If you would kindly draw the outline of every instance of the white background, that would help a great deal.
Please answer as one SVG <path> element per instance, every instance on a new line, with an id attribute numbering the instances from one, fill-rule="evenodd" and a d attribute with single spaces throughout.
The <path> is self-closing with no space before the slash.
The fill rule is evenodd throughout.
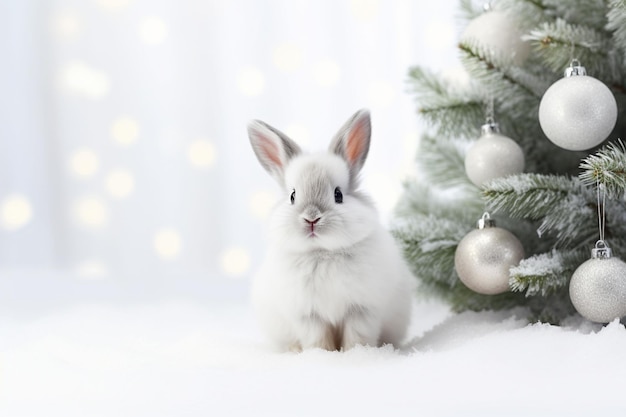
<path id="1" fill-rule="evenodd" d="M 309 150 L 323 149 L 346 119 L 360 108 L 370 108 L 373 122 L 373 144 L 363 174 L 365 187 L 374 197 L 384 222 L 388 220 L 405 178 L 410 175 L 421 128 L 416 113 L 417 107 L 407 89 L 407 71 L 411 65 L 423 65 L 436 70 L 452 70 L 456 65 L 455 2 L 434 2 L 358 0 L 185 1 L 141 0 L 5 0 L 0 3 L 0 233 L 0 268 L 72 271 L 77 279 L 132 279 L 149 284 L 155 275 L 180 276 L 247 278 L 262 257 L 267 214 L 278 196 L 278 187 L 256 161 L 247 139 L 246 124 L 251 118 L 261 119 L 284 131 Z"/>

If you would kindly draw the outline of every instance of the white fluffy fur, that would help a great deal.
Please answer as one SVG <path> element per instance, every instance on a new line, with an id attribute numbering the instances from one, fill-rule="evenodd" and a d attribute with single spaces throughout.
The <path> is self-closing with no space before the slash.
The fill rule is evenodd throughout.
<path id="1" fill-rule="evenodd" d="M 280 350 L 298 350 L 315 347 L 330 349 L 348 349 L 358 344 L 377 346 L 389 343 L 397 346 L 402 342 L 409 322 L 413 281 L 404 261 L 392 238 L 379 222 L 377 213 L 369 198 L 360 192 L 350 189 L 350 163 L 334 152 L 319 154 L 299 154 L 284 163 L 284 197 L 276 206 L 271 217 L 269 246 L 265 260 L 255 276 L 252 287 L 252 301 L 262 327 Z M 335 203 L 334 191 L 337 186 L 343 193 L 343 203 Z M 315 226 L 315 235 L 311 236 L 311 225 L 304 220 L 319 218 Z M 290 196 L 295 189 L 295 202 L 291 203 Z"/>

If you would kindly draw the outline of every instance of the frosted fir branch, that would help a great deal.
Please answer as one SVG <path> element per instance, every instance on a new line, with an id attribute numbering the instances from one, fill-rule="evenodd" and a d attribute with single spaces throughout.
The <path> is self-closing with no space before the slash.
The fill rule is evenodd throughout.
<path id="1" fill-rule="evenodd" d="M 575 57 L 587 70 L 588 74 L 612 83 L 620 82 L 621 72 L 620 64 L 621 58 L 614 49 L 614 45 L 609 34 L 595 30 L 589 27 L 572 24 L 562 19 L 557 19 L 556 21 L 544 23 L 523 38 L 529 40 L 535 53 L 549 69 L 561 75 Z"/>
<path id="2" fill-rule="evenodd" d="M 567 285 L 571 276 L 575 270 L 586 258 L 587 252 L 583 250 L 562 252 L 557 250 L 552 250 L 551 252 L 538 254 L 521 261 L 518 266 L 513 267 L 510 271 L 511 277 L 509 282 L 511 290 L 517 292 L 524 292 L 527 297 L 531 297 L 536 295 L 547 296 L 554 293 L 563 287 Z"/>
<path id="3" fill-rule="evenodd" d="M 598 184 L 602 185 L 609 198 L 615 198 L 623 195 L 626 191 L 626 147 L 622 141 L 618 140 L 617 142 L 611 142 L 594 154 L 591 154 L 580 163 L 581 172 L 579 177 L 583 184 L 595 188 Z"/>
<path id="4" fill-rule="evenodd" d="M 556 18 L 560 18 L 573 24 L 582 25 L 601 31 L 607 23 L 606 16 L 607 11 L 606 0 L 542 0 L 541 2 L 545 7 L 545 13 L 550 15 Z"/>
<path id="5" fill-rule="evenodd" d="M 422 136 L 419 147 L 419 151 L 416 159 L 419 166 L 425 174 L 427 179 L 432 185 L 445 187 L 449 187 L 458 185 L 465 186 L 470 186 L 471 184 L 465 172 L 464 165 L 464 157 L 468 143 L 462 143 L 457 140 L 426 134 Z M 476 135 L 478 138 L 478 131 Z"/>
<path id="6" fill-rule="evenodd" d="M 493 180 L 483 187 L 483 192 L 488 208 L 494 212 L 503 211 L 513 218 L 519 218 L 531 220 L 540 220 L 569 195 L 573 193 L 581 193 L 583 188 L 579 181 L 565 176 L 530 174 L 521 174 Z"/>
<path id="7" fill-rule="evenodd" d="M 609 10 L 607 15 L 608 22 L 606 26 L 607 30 L 612 31 L 613 40 L 616 46 L 620 49 L 622 56 L 622 64 L 626 64 L 626 0 L 611 0 L 609 3 Z"/>
<path id="8" fill-rule="evenodd" d="M 513 66 L 505 60 L 474 41 L 463 41 L 458 46 L 461 52 L 461 61 L 468 72 L 483 85 L 484 89 L 494 97 L 498 109 L 504 113 L 514 112 L 522 108 L 526 110 L 525 115 L 533 114 L 543 93 L 549 84 L 548 80 L 536 76 L 518 67 Z"/>
<path id="9" fill-rule="evenodd" d="M 482 8 L 477 6 L 475 2 L 471 0 L 460 0 L 459 5 L 459 11 L 458 18 L 464 21 L 469 21 L 479 16 L 483 12 Z"/>
<path id="10" fill-rule="evenodd" d="M 519 28 L 524 31 L 531 29 L 546 21 L 550 20 L 550 16 L 554 16 L 554 12 L 548 9 L 542 0 L 499 0 L 494 6 L 497 10 L 501 10 L 515 20 Z"/>
<path id="11" fill-rule="evenodd" d="M 411 90 L 415 94 L 419 107 L 418 111 L 421 117 L 442 136 L 465 136 L 484 116 L 483 107 L 484 99 L 476 89 L 470 88 L 466 91 L 461 91 L 435 74 L 420 67 L 412 67 L 409 72 L 409 81 Z"/>
<path id="12" fill-rule="evenodd" d="M 573 248 L 587 245 L 594 241 L 597 229 L 597 220 L 594 203 L 595 196 L 576 178 L 552 175 L 530 174 L 521 174 L 491 181 L 482 189 L 488 209 L 494 212 L 504 212 L 513 218 L 517 218 L 541 222 L 536 233 L 547 238 L 554 239 L 554 245 L 558 247 L 568 247 Z"/>
<path id="13" fill-rule="evenodd" d="M 454 267 L 454 256 L 458 243 L 468 231 L 470 227 L 461 225 L 455 221 L 432 215 L 418 215 L 408 218 L 398 219 L 391 226 L 391 232 L 398 242 L 408 263 L 416 277 L 425 282 L 434 282 L 449 287 L 454 286 L 458 279 Z"/>

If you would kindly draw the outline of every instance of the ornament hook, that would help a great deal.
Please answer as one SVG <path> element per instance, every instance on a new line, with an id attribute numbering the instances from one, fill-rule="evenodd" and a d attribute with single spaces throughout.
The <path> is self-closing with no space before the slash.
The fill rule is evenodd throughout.
<path id="1" fill-rule="evenodd" d="M 488 212 L 484 212 L 482 216 L 477 222 L 477 228 L 479 229 L 483 229 L 496 226 L 495 220 L 491 218 L 489 213 Z"/>
<path id="2" fill-rule="evenodd" d="M 582 76 L 586 75 L 586 69 L 580 62 L 577 58 L 573 58 L 570 63 L 569 65 L 570 66 L 565 69 L 564 74 L 565 77 L 578 76 Z"/>
<path id="3" fill-rule="evenodd" d="M 610 247 L 606 243 L 604 240 L 598 240 L 595 245 L 591 252 L 591 257 L 594 259 L 608 259 L 612 257 L 612 251 Z"/>

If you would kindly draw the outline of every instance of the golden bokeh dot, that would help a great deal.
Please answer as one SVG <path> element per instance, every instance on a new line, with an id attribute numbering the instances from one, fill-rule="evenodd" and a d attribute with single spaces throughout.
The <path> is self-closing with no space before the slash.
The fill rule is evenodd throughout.
<path id="1" fill-rule="evenodd" d="M 243 68 L 239 73 L 237 81 L 239 91 L 244 95 L 252 97 L 261 95 L 265 90 L 266 83 L 264 74 L 257 68 L 253 67 Z"/>
<path id="2" fill-rule="evenodd" d="M 140 129 L 138 122 L 134 118 L 126 116 L 121 116 L 113 121 L 110 131 L 113 139 L 117 144 L 124 146 L 128 146 L 134 143 L 138 138 Z"/>
<path id="3" fill-rule="evenodd" d="M 91 279 L 100 279 L 106 276 L 108 272 L 106 265 L 102 261 L 95 259 L 88 259 L 76 265 L 75 270 L 78 275 L 82 278 Z"/>
<path id="4" fill-rule="evenodd" d="M 29 223 L 33 216 L 33 210 L 30 201 L 25 196 L 18 194 L 12 194 L 5 197 L 0 204 L 0 225 L 4 230 L 14 231 L 23 227 Z"/>
<path id="5" fill-rule="evenodd" d="M 109 218 L 109 213 L 107 207 L 102 200 L 102 199 L 96 196 L 86 196 L 77 200 L 74 205 L 74 217 L 81 226 L 91 229 L 96 229 L 104 227 L 107 223 Z"/>
<path id="6" fill-rule="evenodd" d="M 163 228 L 156 232 L 153 239 L 153 248 L 159 257 L 165 260 L 171 261 L 178 258 L 182 249 L 182 240 L 179 232 L 173 228 Z"/>
<path id="7" fill-rule="evenodd" d="M 252 194 L 249 200 L 249 209 L 251 214 L 258 219 L 263 220 L 267 219 L 271 213 L 272 209 L 276 203 L 276 197 L 274 193 L 267 191 L 263 190 L 259 190 Z"/>
<path id="8" fill-rule="evenodd" d="M 313 73 L 313 78 L 317 84 L 323 87 L 329 87 L 335 85 L 338 81 L 341 75 L 341 70 L 338 64 L 334 61 L 330 59 L 324 59 L 319 61 L 314 65 L 312 69 Z"/>
<path id="9" fill-rule="evenodd" d="M 350 9 L 353 16 L 357 19 L 363 21 L 369 21 L 374 19 L 378 13 L 379 9 L 379 0 L 350 0 Z"/>
<path id="10" fill-rule="evenodd" d="M 210 168 L 214 163 L 216 157 L 216 153 L 215 148 L 213 144 L 207 140 L 200 139 L 195 141 L 190 144 L 187 150 L 187 156 L 190 162 L 194 167 L 204 169 Z"/>
<path id="11" fill-rule="evenodd" d="M 60 38 L 67 39 L 76 38 L 82 29 L 82 22 L 76 13 L 71 11 L 64 11 L 66 12 L 61 12 L 52 17 L 51 25 L 53 34 Z"/>
<path id="12" fill-rule="evenodd" d="M 163 43 L 169 34 L 169 28 L 163 19 L 157 16 L 149 16 L 142 19 L 139 25 L 139 35 L 142 42 L 149 45 L 158 45 Z"/>
<path id="13" fill-rule="evenodd" d="M 106 177 L 105 182 L 106 189 L 113 198 L 120 199 L 127 197 L 133 192 L 135 183 L 134 178 L 131 172 L 125 169 L 118 168 L 111 171 Z"/>
<path id="14" fill-rule="evenodd" d="M 64 91 L 94 100 L 101 99 L 109 93 L 111 84 L 109 77 L 105 72 L 92 67 L 82 61 L 77 60 L 70 62 L 64 66 L 61 75 L 61 85 Z"/>
<path id="15" fill-rule="evenodd" d="M 80 178 L 87 178 L 92 176 L 99 170 L 99 158 L 93 150 L 86 148 L 82 148 L 73 152 L 70 157 L 70 168 L 73 175 Z"/>
<path id="16" fill-rule="evenodd" d="M 223 251 L 220 256 L 220 266 L 222 271 L 227 275 L 231 277 L 239 277 L 245 274 L 249 270 L 251 262 L 249 252 L 245 249 L 241 247 L 232 247 Z"/>
<path id="17" fill-rule="evenodd" d="M 273 53 L 273 64 L 280 70 L 286 72 L 291 72 L 296 70 L 302 66 L 303 54 L 300 47 L 291 43 L 284 43 L 274 48 Z"/>

